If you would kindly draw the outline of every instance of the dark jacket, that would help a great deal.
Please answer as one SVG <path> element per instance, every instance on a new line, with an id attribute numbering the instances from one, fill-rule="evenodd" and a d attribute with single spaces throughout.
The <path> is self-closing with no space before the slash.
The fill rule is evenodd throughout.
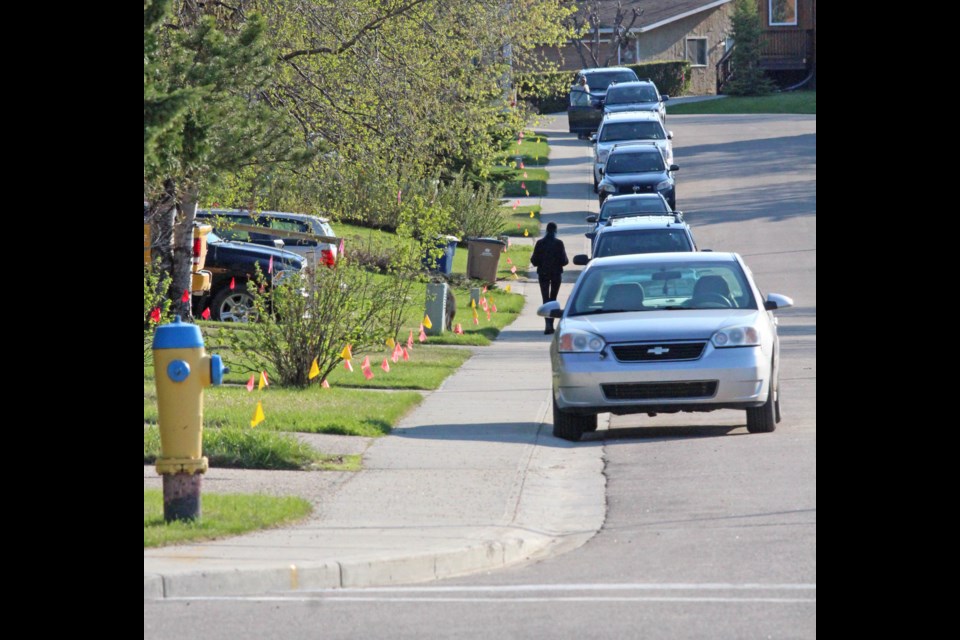
<path id="1" fill-rule="evenodd" d="M 557 238 L 555 234 L 548 234 L 543 238 L 537 241 L 531 258 L 531 263 L 536 266 L 538 275 L 543 276 L 555 276 L 561 274 L 565 265 L 569 264 L 563 242 Z"/>

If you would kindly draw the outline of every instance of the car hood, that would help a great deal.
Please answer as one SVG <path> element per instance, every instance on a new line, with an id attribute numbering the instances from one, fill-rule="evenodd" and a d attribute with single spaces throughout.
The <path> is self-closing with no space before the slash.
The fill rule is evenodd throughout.
<path id="1" fill-rule="evenodd" d="M 644 311 L 564 317 L 561 330 L 579 329 L 599 335 L 608 343 L 620 343 L 644 341 L 683 340 L 708 340 L 718 330 L 727 327 L 755 324 L 761 311 L 754 309 L 709 309 L 705 310 Z"/>
<path id="2" fill-rule="evenodd" d="M 230 241 L 222 241 L 209 244 L 208 260 L 211 256 L 215 260 L 229 260 L 230 258 L 244 256 L 267 262 L 272 257 L 276 265 L 299 269 L 303 266 L 304 260 L 301 256 L 289 251 L 267 247 L 250 243 Z"/>
<path id="3" fill-rule="evenodd" d="M 642 173 L 614 174 L 605 174 L 604 180 L 618 186 L 626 184 L 656 184 L 668 178 L 666 172 L 644 172 Z"/>
<path id="4" fill-rule="evenodd" d="M 620 104 L 604 105 L 604 113 L 614 113 L 632 111 L 657 111 L 659 108 L 659 103 L 655 102 L 645 102 L 641 103 L 626 103 Z"/>

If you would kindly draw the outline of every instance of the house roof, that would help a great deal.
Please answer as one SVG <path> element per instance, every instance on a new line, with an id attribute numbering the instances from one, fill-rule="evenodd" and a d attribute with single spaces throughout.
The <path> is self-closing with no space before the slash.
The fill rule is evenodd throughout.
<path id="1" fill-rule="evenodd" d="M 632 19 L 632 9 L 637 8 L 642 9 L 643 13 L 633 25 L 632 31 L 647 32 L 698 13 L 719 7 L 733 0 L 622 0 L 622 6 L 626 17 L 622 23 L 625 28 Z M 617 2 L 613 0 L 599 0 L 599 11 L 601 28 L 610 28 L 614 25 L 617 9 Z M 589 10 L 591 3 L 580 4 L 581 11 Z"/>

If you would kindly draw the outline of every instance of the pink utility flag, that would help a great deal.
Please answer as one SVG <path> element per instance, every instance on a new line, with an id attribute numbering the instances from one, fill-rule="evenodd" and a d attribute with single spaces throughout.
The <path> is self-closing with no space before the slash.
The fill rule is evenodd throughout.
<path id="1" fill-rule="evenodd" d="M 516 266 L 512 266 L 510 270 L 510 271 L 512 274 L 516 274 L 517 270 Z"/>
<path id="2" fill-rule="evenodd" d="M 190 294 L 189 290 L 185 289 L 181 297 L 181 302 L 186 303 L 190 302 Z"/>
<path id="3" fill-rule="evenodd" d="M 369 380 L 373 379 L 374 375 L 372 372 L 371 368 L 369 366 L 365 368 L 362 368 L 362 372 L 364 376 L 367 380 Z"/>
<path id="4" fill-rule="evenodd" d="M 324 388 L 330 388 L 329 382 L 328 382 L 326 378 L 324 378 L 321 383 L 321 387 Z"/>
<path id="5" fill-rule="evenodd" d="M 338 256 L 341 258 L 345 256 L 344 239 L 342 238 L 341 237 L 338 249 Z"/>
<path id="6" fill-rule="evenodd" d="M 232 277 L 229 286 L 230 290 L 234 290 L 236 285 L 235 278 L 236 277 Z"/>
<path id="7" fill-rule="evenodd" d="M 407 348 L 403 348 L 402 353 L 402 357 L 404 361 L 409 361 L 409 354 Z"/>
<path id="8" fill-rule="evenodd" d="M 344 360 L 344 367 L 347 371 L 352 372 L 353 372 L 353 368 L 350 360 Z"/>
<path id="9" fill-rule="evenodd" d="M 246 385 L 246 389 L 250 392 L 254 391 L 255 383 L 255 374 L 251 374 L 251 375 Z"/>
<path id="10" fill-rule="evenodd" d="M 159 323 L 161 319 L 161 311 L 159 307 L 155 307 L 150 314 L 150 320 L 155 323 Z"/>
<path id="11" fill-rule="evenodd" d="M 204 309 L 205 310 L 201 313 L 201 317 L 205 320 L 209 320 L 211 316 L 210 308 L 208 307 Z"/>
<path id="12" fill-rule="evenodd" d="M 508 256 L 506 259 L 506 263 L 511 265 L 513 264 L 511 259 Z"/>
<path id="13" fill-rule="evenodd" d="M 381 365 L 381 369 L 385 372 L 389 372 L 390 370 L 390 366 L 387 358 L 384 358 Z"/>
<path id="14" fill-rule="evenodd" d="M 414 342 L 412 329 L 410 331 L 407 342 L 407 347 L 408 349 L 412 348 Z"/>
<path id="15" fill-rule="evenodd" d="M 525 190 L 527 189 L 525 182 L 521 182 L 521 188 Z"/>
<path id="16" fill-rule="evenodd" d="M 481 298 L 481 307 L 482 307 L 484 311 L 488 311 L 489 305 L 487 298 L 485 296 Z"/>
<path id="17" fill-rule="evenodd" d="M 369 356 L 365 356 L 365 357 L 362 363 L 361 368 L 370 368 L 371 364 L 369 358 Z"/>
<path id="18" fill-rule="evenodd" d="M 521 161 L 519 165 L 520 170 L 521 169 L 525 169 L 525 166 L 523 161 Z"/>
<path id="19" fill-rule="evenodd" d="M 456 334 L 463 335 L 463 331 L 462 327 L 460 323 L 455 324 L 454 333 Z"/>
<path id="20" fill-rule="evenodd" d="M 419 336 L 419 341 L 422 343 L 426 341 L 427 339 L 423 326 L 421 325 Z"/>
<path id="21" fill-rule="evenodd" d="M 498 311 L 495 302 L 491 301 L 492 307 L 492 311 L 495 313 L 499 312 Z"/>
<path id="22" fill-rule="evenodd" d="M 271 255 L 269 259 L 267 272 L 268 274 L 272 274 L 273 268 L 273 256 Z"/>
<path id="23" fill-rule="evenodd" d="M 401 203 L 402 189 L 400 190 L 398 190 L 398 194 L 397 199 L 399 205 Z"/>

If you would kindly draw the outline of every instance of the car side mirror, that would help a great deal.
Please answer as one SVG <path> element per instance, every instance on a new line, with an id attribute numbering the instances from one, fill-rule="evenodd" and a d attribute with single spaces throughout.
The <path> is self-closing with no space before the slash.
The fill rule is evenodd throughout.
<path id="1" fill-rule="evenodd" d="M 596 143 L 597 139 L 597 134 L 595 133 L 591 134 L 590 133 L 589 140 L 592 143 Z"/>
<path id="2" fill-rule="evenodd" d="M 667 139 L 673 139 L 674 135 L 672 131 L 668 131 L 667 134 Z"/>
<path id="3" fill-rule="evenodd" d="M 599 167 L 598 170 L 600 176 L 604 175 L 604 169 L 603 167 Z"/>
<path id="4" fill-rule="evenodd" d="M 537 313 L 538 316 L 548 318 L 561 318 L 563 311 L 558 301 L 551 301 L 544 304 L 538 308 Z"/>
<path id="5" fill-rule="evenodd" d="M 670 171 L 677 171 L 681 168 L 677 165 L 675 164 L 671 164 L 673 165 L 670 165 Z"/>
<path id="6" fill-rule="evenodd" d="M 794 302 L 792 298 L 781 294 L 772 293 L 768 295 L 763 307 L 769 311 L 788 308 L 794 306 Z"/>
<path id="7" fill-rule="evenodd" d="M 585 222 L 592 223 L 596 223 L 597 219 L 597 215 L 590 215 L 585 218 Z"/>
<path id="8" fill-rule="evenodd" d="M 574 256 L 573 261 L 574 265 L 582 266 L 587 265 L 590 260 L 586 254 L 578 254 Z"/>
<path id="9" fill-rule="evenodd" d="M 587 238 L 592 240 L 596 236 L 596 232 L 595 231 L 591 231 L 584 234 Z"/>
<path id="10" fill-rule="evenodd" d="M 670 100 L 670 96 L 666 94 L 661 94 L 661 98 L 663 102 L 669 101 Z"/>

